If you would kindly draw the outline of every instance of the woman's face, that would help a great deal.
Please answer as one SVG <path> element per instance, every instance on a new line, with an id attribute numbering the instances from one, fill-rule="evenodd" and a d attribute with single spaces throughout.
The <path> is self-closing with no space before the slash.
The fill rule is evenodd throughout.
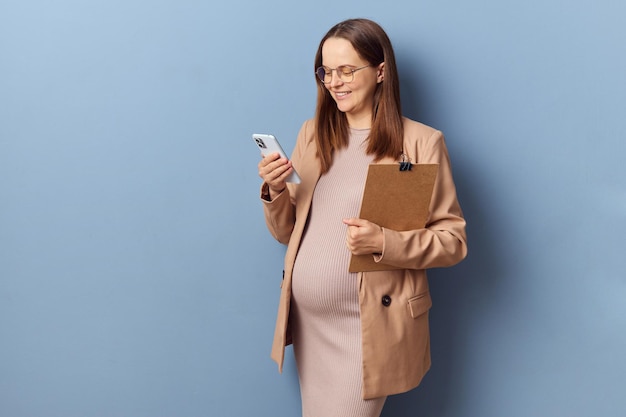
<path id="1" fill-rule="evenodd" d="M 354 79 L 350 82 L 342 81 L 337 75 L 337 71 L 332 71 L 332 79 L 330 83 L 324 84 L 337 104 L 338 109 L 346 114 L 350 127 L 355 128 L 370 128 L 371 126 L 374 96 L 375 90 L 378 83 L 382 82 L 384 73 L 384 62 L 377 67 L 369 66 L 354 72 Z M 328 69 L 335 69 L 341 66 L 348 66 L 354 69 L 366 66 L 370 63 L 361 58 L 350 42 L 346 39 L 333 37 L 326 40 L 322 47 L 322 65 Z"/>

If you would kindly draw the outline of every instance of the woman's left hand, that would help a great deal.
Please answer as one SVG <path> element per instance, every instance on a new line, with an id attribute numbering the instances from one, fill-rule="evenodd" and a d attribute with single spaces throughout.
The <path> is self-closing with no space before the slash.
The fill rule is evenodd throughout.
<path id="1" fill-rule="evenodd" d="M 383 231 L 381 227 L 367 220 L 356 218 L 350 218 L 342 220 L 348 226 L 347 231 L 346 244 L 353 255 L 364 255 L 378 253 L 382 253 L 383 249 Z"/>

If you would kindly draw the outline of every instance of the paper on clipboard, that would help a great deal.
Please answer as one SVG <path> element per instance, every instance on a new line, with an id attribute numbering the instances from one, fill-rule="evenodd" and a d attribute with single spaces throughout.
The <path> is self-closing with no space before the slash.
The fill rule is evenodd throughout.
<path id="1" fill-rule="evenodd" d="M 410 170 L 401 171 L 398 164 L 370 164 L 368 171 L 359 218 L 368 220 L 385 228 L 398 231 L 403 231 L 423 228 L 427 220 L 432 193 L 438 169 L 438 164 L 413 164 Z M 350 261 L 349 272 L 373 271 L 398 269 L 400 268 L 375 262 L 372 255 L 352 255 Z"/>

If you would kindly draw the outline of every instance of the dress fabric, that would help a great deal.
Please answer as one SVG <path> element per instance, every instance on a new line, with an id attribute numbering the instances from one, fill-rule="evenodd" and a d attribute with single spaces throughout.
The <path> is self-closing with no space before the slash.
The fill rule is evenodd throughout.
<path id="1" fill-rule="evenodd" d="M 358 217 L 368 166 L 373 160 L 372 155 L 366 155 L 367 138 L 370 131 L 351 129 L 349 146 L 335 153 L 332 166 L 328 172 L 320 177 L 315 189 L 307 227 L 303 236 L 294 267 L 293 275 L 291 312 L 293 345 L 300 383 L 303 417 L 379 417 L 386 397 L 364 400 L 362 392 L 362 353 L 357 273 L 348 273 L 350 253 L 346 245 L 346 225 L 342 223 L 343 218 Z"/>

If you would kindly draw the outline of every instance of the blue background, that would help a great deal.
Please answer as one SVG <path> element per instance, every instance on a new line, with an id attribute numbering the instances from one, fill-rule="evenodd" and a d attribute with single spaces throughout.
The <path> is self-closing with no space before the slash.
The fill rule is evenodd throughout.
<path id="1" fill-rule="evenodd" d="M 622 417 L 626 412 L 626 244 L 626 133 L 624 118 L 626 103 L 626 5 L 618 0 L 442 1 L 358 1 L 293 3 L 285 0 L 211 2 L 196 0 L 3 1 L 0 5 L 0 416 L 12 417 L 297 416 L 300 408 L 295 368 L 290 348 L 282 376 L 269 358 L 284 249 L 267 234 L 258 197 L 257 152 L 249 136 L 254 132 L 274 133 L 290 152 L 301 123 L 313 115 L 315 99 L 313 60 L 318 41 L 332 24 L 349 17 L 370 17 L 384 25 L 394 44 L 401 73 L 404 114 L 445 131 L 460 199 L 468 221 L 469 256 L 460 266 L 431 271 L 433 367 L 419 389 L 389 399 L 382 416 L 476 417 L 583 416 Z"/>

